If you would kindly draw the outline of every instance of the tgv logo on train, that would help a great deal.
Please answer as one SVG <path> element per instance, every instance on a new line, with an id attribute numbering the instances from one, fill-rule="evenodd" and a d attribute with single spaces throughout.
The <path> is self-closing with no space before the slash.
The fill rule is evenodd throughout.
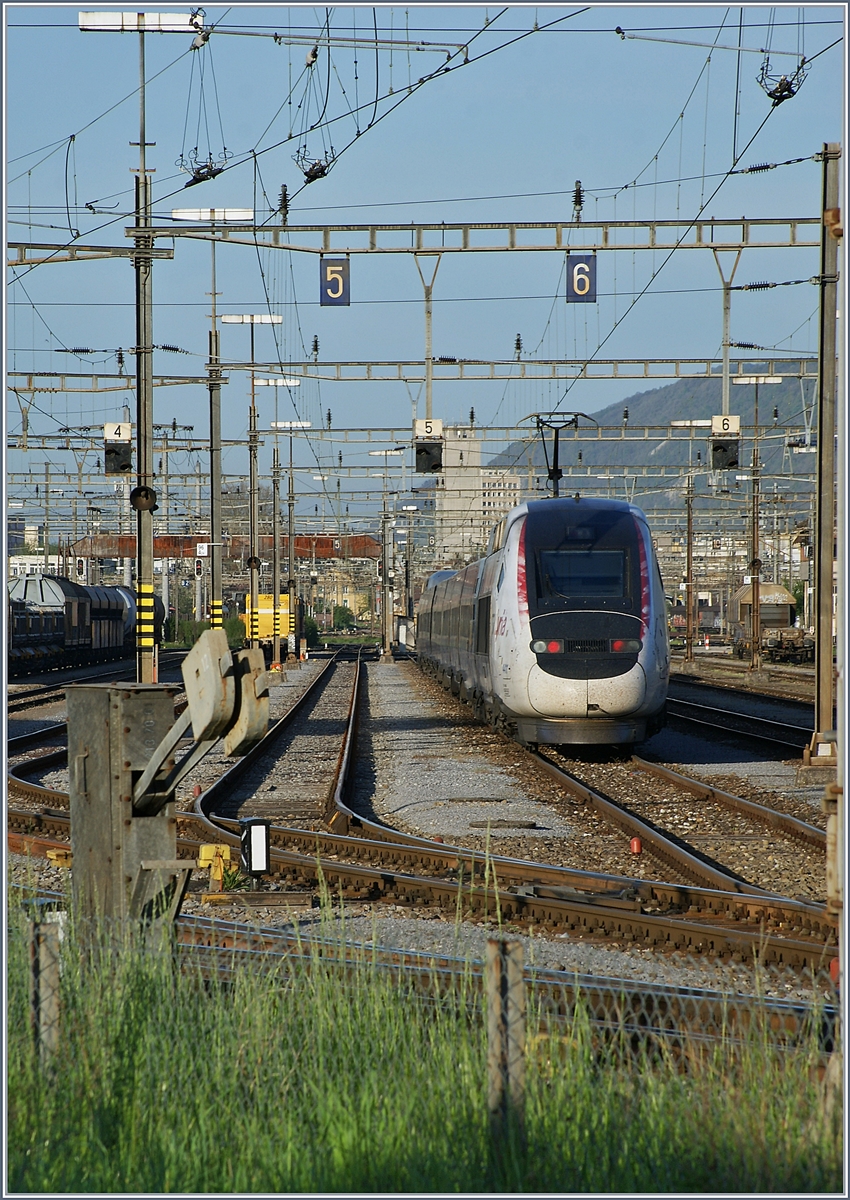
<path id="1" fill-rule="evenodd" d="M 440 571 L 430 577 L 418 605 L 417 648 L 420 666 L 473 706 L 478 717 L 512 730 L 523 744 L 638 743 L 664 725 L 669 666 L 669 647 L 662 581 L 645 514 L 625 501 L 574 498 L 531 501 L 516 507 L 493 529 L 486 557 L 458 571 Z"/>

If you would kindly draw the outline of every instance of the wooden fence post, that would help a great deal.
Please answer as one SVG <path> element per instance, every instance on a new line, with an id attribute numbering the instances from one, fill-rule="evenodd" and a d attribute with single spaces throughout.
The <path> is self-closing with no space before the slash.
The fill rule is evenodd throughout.
<path id="1" fill-rule="evenodd" d="M 53 1058 L 59 1046 L 60 1022 L 60 950 L 65 913 L 45 913 L 38 919 L 29 921 L 30 978 L 29 982 L 31 1026 L 42 1065 L 47 1065 Z"/>
<path id="2" fill-rule="evenodd" d="M 511 1132 L 522 1142 L 525 1074 L 525 990 L 523 974 L 523 950 L 521 942 L 488 938 L 486 963 L 488 1038 L 488 1106 L 494 1146 L 500 1154 L 506 1150 Z"/>

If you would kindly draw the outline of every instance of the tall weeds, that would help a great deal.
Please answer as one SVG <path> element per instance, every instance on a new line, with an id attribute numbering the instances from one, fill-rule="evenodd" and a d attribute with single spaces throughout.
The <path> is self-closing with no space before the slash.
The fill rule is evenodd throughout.
<path id="1" fill-rule="evenodd" d="M 331 953 L 307 950 L 297 963 L 269 959 L 252 970 L 236 967 L 226 982 L 207 980 L 197 961 L 173 954 L 169 943 L 87 936 L 72 928 L 65 942 L 61 1047 L 52 1065 L 40 1065 L 28 1027 L 24 917 L 12 908 L 8 963 L 8 1189 L 12 1192 L 373 1192 L 534 1191 L 571 1192 L 762 1191 L 825 1192 L 841 1189 L 842 1145 L 822 1119 L 816 1041 L 781 1054 L 756 1035 L 734 1054 L 721 1046 L 687 1064 L 661 1051 L 636 1059 L 614 1041 L 603 1046 L 581 1006 L 568 1026 L 529 1041 L 525 1146 L 494 1157 L 487 1142 L 485 1029 L 479 997 L 468 975 L 443 994 L 434 978 L 417 989 L 364 954 L 358 968 L 341 973 Z"/>

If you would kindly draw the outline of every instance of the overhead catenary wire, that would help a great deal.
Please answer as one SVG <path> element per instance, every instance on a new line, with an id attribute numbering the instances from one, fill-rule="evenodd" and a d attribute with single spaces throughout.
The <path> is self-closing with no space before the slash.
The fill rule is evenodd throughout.
<path id="1" fill-rule="evenodd" d="M 689 222 L 688 227 L 679 239 L 677 245 L 667 253 L 657 270 L 653 270 L 651 277 L 644 287 L 632 301 L 620 319 L 614 322 L 605 337 L 597 346 L 596 350 L 585 360 L 585 368 L 593 362 L 601 350 L 613 335 L 615 331 L 649 290 L 657 277 L 676 252 L 685 237 L 704 211 L 721 189 L 729 173 L 727 173 L 711 194 L 707 200 L 701 202 L 696 216 Z M 741 152 L 739 158 L 745 154 L 761 132 L 771 115 L 775 111 L 775 107 L 771 107 Z M 553 412 L 557 412 L 577 381 L 578 377 L 568 383 Z M 733 160 L 732 169 L 737 164 Z"/>
<path id="2" fill-rule="evenodd" d="M 796 281 L 799 282 L 803 282 L 801 281 Z M 680 125 L 680 129 L 681 131 L 681 127 Z M 731 173 L 727 173 L 725 174 L 729 174 Z M 646 185 L 649 186 L 651 185 Z M 734 173 L 733 171 L 732 173 Z M 706 290 L 708 290 L 707 288 Z"/>

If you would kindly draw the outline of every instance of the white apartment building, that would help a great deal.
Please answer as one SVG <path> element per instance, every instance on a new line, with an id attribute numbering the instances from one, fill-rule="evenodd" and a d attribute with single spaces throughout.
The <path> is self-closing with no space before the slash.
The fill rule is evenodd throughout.
<path id="1" fill-rule="evenodd" d="M 521 476 L 515 472 L 481 467 L 481 440 L 472 426 L 444 426 L 443 441 L 443 470 L 435 477 L 436 557 L 446 565 L 472 560 L 486 551 L 492 526 L 522 499 L 522 485 Z"/>

